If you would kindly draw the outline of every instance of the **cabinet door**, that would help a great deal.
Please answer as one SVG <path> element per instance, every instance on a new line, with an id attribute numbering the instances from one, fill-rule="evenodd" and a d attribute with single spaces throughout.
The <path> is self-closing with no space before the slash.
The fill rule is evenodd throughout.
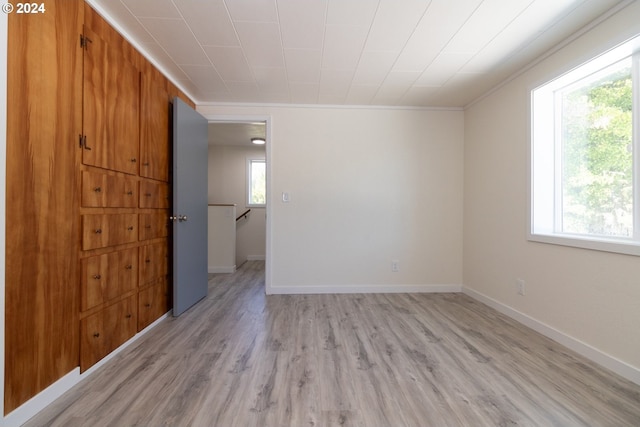
<path id="1" fill-rule="evenodd" d="M 127 176 L 117 176 L 91 171 L 82 171 L 82 207 L 137 207 L 138 203 L 138 183 L 135 178 Z"/>
<path id="2" fill-rule="evenodd" d="M 139 208 L 160 208 L 164 209 L 169 208 L 169 184 L 162 182 L 141 180 L 140 187 Z"/>
<path id="3" fill-rule="evenodd" d="M 133 295 L 81 320 L 80 325 L 80 334 L 81 338 L 80 349 L 80 369 L 84 371 L 129 339 L 137 332 L 137 295 Z"/>
<path id="4" fill-rule="evenodd" d="M 140 73 L 117 49 L 109 45 L 90 29 L 84 26 L 84 37 L 86 44 L 84 56 L 83 121 L 83 131 L 84 135 L 82 160 L 84 164 L 115 170 L 131 174 L 138 174 L 139 138 L 139 103 Z"/>
<path id="5" fill-rule="evenodd" d="M 163 278 L 157 280 L 155 284 L 139 292 L 138 301 L 138 331 L 142 330 L 168 311 L 168 292 L 167 279 Z"/>
<path id="6" fill-rule="evenodd" d="M 137 214 L 88 214 L 82 216 L 82 249 L 87 250 L 134 242 L 137 240 L 138 234 L 137 230 L 138 220 Z"/>
<path id="7" fill-rule="evenodd" d="M 81 310 L 85 311 L 122 295 L 129 291 L 136 289 L 138 281 L 138 248 L 125 250 L 82 259 L 81 292 Z"/>
<path id="8" fill-rule="evenodd" d="M 141 287 L 150 282 L 159 278 L 166 277 L 168 273 L 168 259 L 167 242 L 156 243 L 156 244 L 141 246 L 140 251 L 139 280 L 139 284 Z"/>
<path id="9" fill-rule="evenodd" d="M 169 137 L 170 99 L 167 91 L 150 76 L 141 74 L 141 97 L 140 150 L 140 175 L 146 177 L 168 182 L 170 143 Z"/>
<path id="10" fill-rule="evenodd" d="M 155 213 L 143 213 L 139 214 L 139 239 L 140 241 L 169 236 L 168 235 L 169 219 L 168 211 L 163 210 Z"/>

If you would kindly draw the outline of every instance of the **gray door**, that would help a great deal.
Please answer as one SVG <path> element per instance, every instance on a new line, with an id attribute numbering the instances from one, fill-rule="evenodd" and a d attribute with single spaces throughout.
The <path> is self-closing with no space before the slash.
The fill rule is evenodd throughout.
<path id="1" fill-rule="evenodd" d="M 208 124 L 205 118 L 178 98 L 174 98 L 173 107 L 173 281 L 173 315 L 178 316 L 207 295 L 208 288 L 207 267 L 207 243 L 208 163 Z"/>

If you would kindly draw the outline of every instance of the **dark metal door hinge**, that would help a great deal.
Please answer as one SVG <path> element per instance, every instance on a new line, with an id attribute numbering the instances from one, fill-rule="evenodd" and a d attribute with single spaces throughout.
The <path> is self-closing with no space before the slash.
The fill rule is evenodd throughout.
<path id="1" fill-rule="evenodd" d="M 87 146 L 86 135 L 79 135 L 79 142 L 80 148 L 83 148 L 87 150 L 91 150 L 91 147 Z"/>
<path id="2" fill-rule="evenodd" d="M 81 34 L 80 37 L 80 44 L 81 48 L 87 49 L 89 43 L 92 43 L 92 40 L 85 36 Z"/>

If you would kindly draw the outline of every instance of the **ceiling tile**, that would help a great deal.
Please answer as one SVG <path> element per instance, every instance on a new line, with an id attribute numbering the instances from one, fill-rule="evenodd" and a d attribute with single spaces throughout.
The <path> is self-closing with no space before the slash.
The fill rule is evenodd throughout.
<path id="1" fill-rule="evenodd" d="M 127 32 L 126 36 L 133 39 L 132 41 L 139 44 L 154 42 L 153 38 L 139 22 L 138 20 L 124 4 L 119 1 L 103 1 L 98 5 L 103 8 L 105 13 L 112 17 L 116 22 L 118 27 L 120 27 Z"/>
<path id="2" fill-rule="evenodd" d="M 575 4 L 575 0 L 537 0 L 528 7 L 512 21 L 473 58 L 462 69 L 466 72 L 488 72 L 498 64 L 518 51 L 521 46 L 528 45 L 547 28 L 540 28 L 540 22 L 547 22 L 549 27 L 567 13 Z"/>
<path id="3" fill-rule="evenodd" d="M 279 28 L 276 23 L 257 23 L 237 22 L 235 26 L 250 66 L 255 67 L 284 67 L 284 61 L 280 37 Z"/>
<path id="4" fill-rule="evenodd" d="M 323 69 L 321 73 L 319 96 L 320 99 L 331 99 L 332 103 L 336 103 L 338 99 L 343 100 L 340 103 L 346 98 L 348 92 L 353 78 L 354 70 L 342 69 Z"/>
<path id="5" fill-rule="evenodd" d="M 352 85 L 349 90 L 345 103 L 352 105 L 369 105 L 374 98 L 379 88 L 375 84 L 374 86 L 360 85 Z"/>
<path id="6" fill-rule="evenodd" d="M 370 51 L 392 51 L 399 52 L 405 45 L 412 34 L 430 2 L 423 0 L 404 0 L 402 3 L 403 7 L 398 7 L 397 0 L 381 0 L 365 46 L 365 50 Z"/>
<path id="7" fill-rule="evenodd" d="M 450 0 L 432 0 L 429 6 L 396 62 L 393 70 L 400 71 L 423 71 L 438 55 L 483 0 L 457 0 L 453 8 Z"/>
<path id="8" fill-rule="evenodd" d="M 325 31 L 324 49 L 323 53 L 322 64 L 322 68 L 341 68 L 354 69 L 356 68 L 366 40 L 368 28 L 366 27 L 327 25 Z"/>
<path id="9" fill-rule="evenodd" d="M 260 90 L 264 92 L 284 92 L 288 93 L 288 85 L 286 72 L 285 68 L 265 67 L 255 67 L 253 70 L 256 82 Z"/>
<path id="10" fill-rule="evenodd" d="M 180 18 L 180 14 L 171 0 L 120 0 L 136 17 L 173 18 Z"/>
<path id="11" fill-rule="evenodd" d="M 370 27 L 372 23 L 378 7 L 379 0 L 329 0 L 327 12 L 327 25 L 361 26 Z"/>
<path id="12" fill-rule="evenodd" d="M 412 86 L 418 76 L 418 73 L 393 73 L 388 76 L 380 87 L 375 97 L 374 102 L 379 104 L 390 105 L 397 105 L 404 95 Z"/>
<path id="13" fill-rule="evenodd" d="M 181 0 L 176 2 L 176 5 L 179 9 L 199 43 L 203 45 L 230 46 L 239 46 L 239 41 L 223 0 L 209 1 L 205 2 L 201 0 Z"/>
<path id="14" fill-rule="evenodd" d="M 320 71 L 322 52 L 319 50 L 295 49 L 285 49 L 284 54 L 288 78 L 290 82 L 305 83 L 312 83 L 317 84 L 320 79 Z"/>
<path id="15" fill-rule="evenodd" d="M 102 15 L 138 47 L 195 101 L 331 103 L 450 106 L 466 105 L 548 52 L 612 7 L 628 7 L 634 3 L 624 0 L 205 0 L 86 0 Z"/>
<path id="16" fill-rule="evenodd" d="M 429 99 L 440 89 L 437 87 L 418 87 L 414 86 L 409 89 L 403 96 L 401 100 L 402 105 L 417 106 L 430 106 Z"/>
<path id="17" fill-rule="evenodd" d="M 197 86 L 199 90 L 211 92 L 226 92 L 227 88 L 215 69 L 211 66 L 204 66 L 186 65 L 181 67 L 190 80 Z"/>
<path id="18" fill-rule="evenodd" d="M 203 50 L 196 40 L 184 21 L 175 19 L 153 18 L 142 18 L 141 23 L 160 45 L 165 49 L 168 54 L 177 64 L 200 65 L 211 65 Z"/>
<path id="19" fill-rule="evenodd" d="M 416 82 L 416 86 L 440 86 L 443 84 L 457 72 L 467 63 L 472 56 L 472 54 L 462 53 L 443 53 L 438 56 L 419 78 Z"/>
<path id="20" fill-rule="evenodd" d="M 326 0 L 278 0 L 278 6 L 279 20 L 281 29 L 282 43 L 284 48 L 322 49 L 324 34 L 326 7 L 327 7 Z"/>
<path id="21" fill-rule="evenodd" d="M 361 57 L 353 80 L 353 84 L 362 85 L 380 85 L 384 80 L 391 69 L 398 55 L 396 52 L 369 52 L 365 51 Z"/>
<path id="22" fill-rule="evenodd" d="M 239 99 L 243 101 L 251 101 L 253 96 L 258 90 L 258 85 L 254 82 L 226 82 L 226 86 L 227 86 L 230 93 L 235 99 Z"/>
<path id="23" fill-rule="evenodd" d="M 455 105 L 466 105 L 468 99 L 475 99 L 487 91 L 491 87 L 483 87 L 477 84 L 477 76 L 472 73 L 457 73 L 450 79 L 435 93 L 430 98 L 432 103 L 436 106 L 442 106 L 451 105 L 450 103 L 455 101 Z"/>
<path id="24" fill-rule="evenodd" d="M 174 79 L 187 80 L 189 79 L 183 71 L 164 50 L 162 47 L 155 42 L 141 44 L 141 48 L 149 55 L 152 56 L 154 62 L 161 66 L 165 72 L 169 73 Z"/>
<path id="25" fill-rule="evenodd" d="M 487 44 L 498 34 L 525 9 L 531 4 L 533 0 L 510 0 L 506 2 L 502 0 L 485 0 L 480 5 L 447 45 L 444 50 L 448 52 L 460 53 L 467 52 L 476 53 Z"/>
<path id="26" fill-rule="evenodd" d="M 419 72 L 392 71 L 388 75 L 381 86 L 388 86 L 388 85 L 408 87 L 412 86 L 420 76 L 422 74 Z"/>
<path id="27" fill-rule="evenodd" d="M 318 102 L 319 84 L 290 83 L 289 87 L 291 96 L 291 102 L 295 103 L 306 104 L 314 104 Z"/>
<path id="28" fill-rule="evenodd" d="M 244 55 L 243 50 L 239 47 L 209 46 L 202 46 L 205 52 L 217 70 L 222 79 L 233 81 L 254 81 L 254 77 Z"/>
<path id="29" fill-rule="evenodd" d="M 275 0 L 224 0 L 233 21 L 267 22 L 278 22 L 277 12 Z"/>

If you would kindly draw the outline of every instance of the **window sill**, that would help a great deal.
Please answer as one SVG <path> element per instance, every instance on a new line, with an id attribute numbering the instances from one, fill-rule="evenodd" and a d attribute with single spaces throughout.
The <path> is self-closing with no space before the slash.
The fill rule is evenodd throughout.
<path id="1" fill-rule="evenodd" d="M 604 238 L 584 237 L 572 235 L 556 235 L 534 234 L 532 233 L 527 236 L 529 241 L 552 244 L 593 250 L 607 252 L 636 256 L 640 256 L 640 243 L 633 241 L 624 241 L 608 239 Z"/>

